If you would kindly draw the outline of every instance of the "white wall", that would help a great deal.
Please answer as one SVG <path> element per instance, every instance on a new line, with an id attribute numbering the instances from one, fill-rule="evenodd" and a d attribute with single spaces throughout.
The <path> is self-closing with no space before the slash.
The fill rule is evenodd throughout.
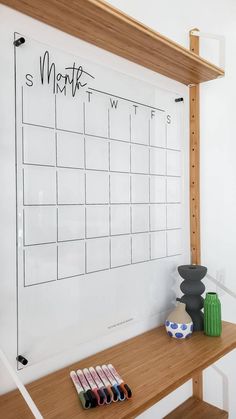
<path id="1" fill-rule="evenodd" d="M 201 220 L 202 264 L 206 265 L 210 274 L 223 281 L 226 286 L 236 291 L 235 273 L 236 225 L 235 219 L 236 197 L 236 181 L 235 158 L 236 154 L 235 125 L 236 45 L 236 2 L 232 0 L 201 0 L 197 2 L 193 0 L 148 0 L 144 2 L 140 0 L 108 0 L 112 5 L 119 8 L 136 19 L 185 46 L 188 47 L 188 30 L 198 27 L 202 31 L 226 36 L 226 76 L 222 79 L 206 83 L 201 86 Z M 235 394 L 236 350 L 217 364 L 221 371 L 211 368 L 205 373 L 205 399 L 220 406 L 230 407 L 230 415 L 232 419 L 236 418 L 236 405 Z M 224 319 L 236 322 L 235 300 L 220 293 L 222 302 L 223 314 Z M 202 40 L 201 55 L 217 63 L 217 42 Z M 143 418 L 160 417 L 152 411 L 146 413 Z M 208 288 L 215 290 L 214 285 L 208 283 Z M 228 383 L 229 392 L 228 398 L 225 390 Z"/>

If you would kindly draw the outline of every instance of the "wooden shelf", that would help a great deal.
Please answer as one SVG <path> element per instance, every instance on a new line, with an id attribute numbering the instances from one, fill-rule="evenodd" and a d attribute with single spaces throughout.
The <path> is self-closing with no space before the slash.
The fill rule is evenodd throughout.
<path id="1" fill-rule="evenodd" d="M 100 0 L 79 0 L 75 1 L 61 0 L 42 0 L 38 1 L 30 0 L 0 0 L 0 2 L 47 24 L 127 59 L 168 77 L 187 85 L 192 84 L 196 84 L 224 76 L 224 70 L 203 59 L 196 54 L 190 51 L 135 20 L 115 8 Z"/>
<path id="2" fill-rule="evenodd" d="M 227 419 L 229 413 L 194 397 L 191 397 L 185 402 L 164 418 L 165 419 L 222 419 Z"/>
<path id="3" fill-rule="evenodd" d="M 115 346 L 33 382 L 27 386 L 28 390 L 45 419 L 60 418 L 81 419 L 86 418 L 103 419 L 108 418 L 119 419 L 135 417 L 213 363 L 236 347 L 236 325 L 224 321 L 222 337 L 217 338 L 207 337 L 201 332 L 195 332 L 188 341 L 178 341 L 168 336 L 163 327 L 157 328 Z M 81 406 L 76 392 L 69 376 L 71 370 L 112 362 L 134 392 L 131 400 L 84 411 Z M 18 392 L 12 392 L 0 397 L 0 417 L 7 419 L 27 419 L 32 417 L 22 402 Z M 8 412 L 14 412 L 13 416 Z"/>

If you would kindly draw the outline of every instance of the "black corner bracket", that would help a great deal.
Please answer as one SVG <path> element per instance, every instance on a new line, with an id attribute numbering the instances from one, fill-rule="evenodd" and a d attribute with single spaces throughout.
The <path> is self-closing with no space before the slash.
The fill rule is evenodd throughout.
<path id="1" fill-rule="evenodd" d="M 17 39 L 13 42 L 14 46 L 18 47 L 23 44 L 25 43 L 25 38 L 23 37 L 21 37 Z"/>
<path id="2" fill-rule="evenodd" d="M 22 355 L 18 355 L 16 358 L 16 360 L 22 364 L 22 365 L 26 366 L 28 364 L 28 360 L 23 356 Z"/>

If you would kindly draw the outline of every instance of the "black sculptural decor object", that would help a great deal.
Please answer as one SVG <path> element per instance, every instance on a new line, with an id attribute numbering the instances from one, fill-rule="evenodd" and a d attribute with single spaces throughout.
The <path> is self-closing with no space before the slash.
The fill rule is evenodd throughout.
<path id="1" fill-rule="evenodd" d="M 196 331 L 204 330 L 204 319 L 202 310 L 204 303 L 204 299 L 200 296 L 205 290 L 205 285 L 201 281 L 205 276 L 207 272 L 207 268 L 203 266 L 199 265 L 183 265 L 178 267 L 178 271 L 180 275 L 184 280 L 181 284 L 180 288 L 184 295 L 180 298 L 176 299 L 181 302 L 186 304 L 186 310 L 192 319 L 193 323 L 193 330 Z"/>

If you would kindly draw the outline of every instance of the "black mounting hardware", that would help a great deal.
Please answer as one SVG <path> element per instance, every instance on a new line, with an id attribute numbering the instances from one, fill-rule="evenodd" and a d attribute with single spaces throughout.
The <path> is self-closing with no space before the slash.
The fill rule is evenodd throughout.
<path id="1" fill-rule="evenodd" d="M 175 102 L 183 102 L 184 101 L 183 97 L 179 97 L 181 98 L 177 98 L 176 97 Z"/>
<path id="2" fill-rule="evenodd" d="M 14 46 L 18 47 L 19 46 L 25 43 L 25 38 L 23 37 L 21 37 L 17 39 L 13 42 Z"/>
<path id="3" fill-rule="evenodd" d="M 22 365 L 26 366 L 28 364 L 28 360 L 24 357 L 22 355 L 18 355 L 16 358 L 16 360 L 22 364 Z"/>

